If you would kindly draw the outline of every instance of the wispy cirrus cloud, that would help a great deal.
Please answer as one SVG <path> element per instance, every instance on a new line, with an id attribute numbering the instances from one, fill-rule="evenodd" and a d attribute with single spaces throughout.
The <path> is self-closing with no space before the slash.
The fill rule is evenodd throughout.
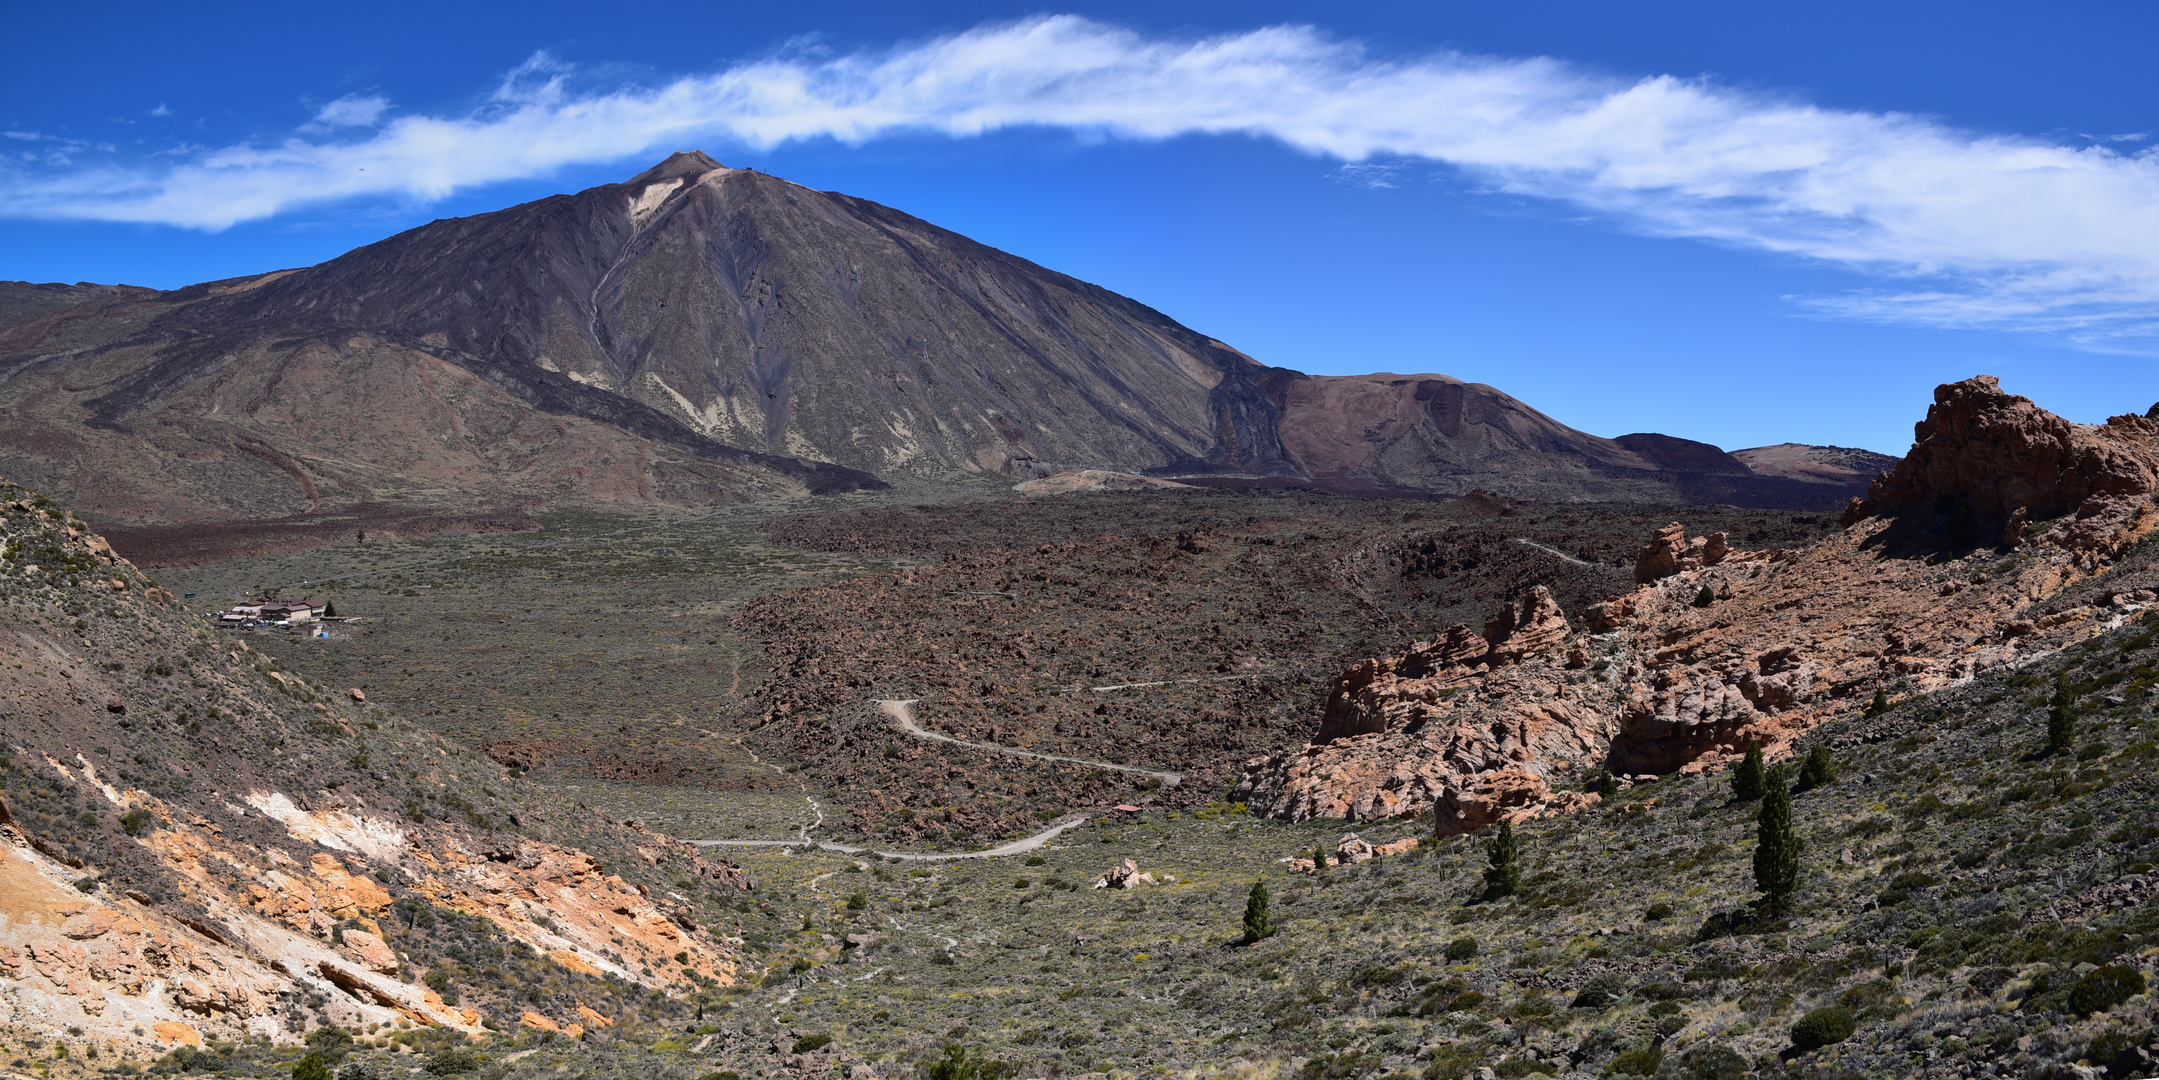
<path id="1" fill-rule="evenodd" d="M 299 128 L 302 133 L 324 133 L 348 127 L 374 127 L 390 105 L 389 99 L 380 95 L 359 95 L 355 94 L 338 98 L 321 107 L 310 121 Z"/>
<path id="2" fill-rule="evenodd" d="M 2148 334 L 2159 319 L 2159 153 L 2133 135 L 2080 145 L 1963 130 L 1918 116 L 1843 110 L 1671 76 L 1616 80 L 1549 58 L 1502 58 L 1454 53 L 1387 59 L 1308 27 L 1275 27 L 1203 38 L 1155 38 L 1072 16 L 994 25 L 888 49 L 837 54 L 804 50 L 652 86 L 573 88 L 566 68 L 542 53 L 505 78 L 491 101 L 468 115 L 383 117 L 384 99 L 344 98 L 321 111 L 306 131 L 380 124 L 361 138 L 301 138 L 204 150 L 179 163 L 3 167 L 0 211 L 14 216 L 160 223 L 212 230 L 326 201 L 389 197 L 426 201 L 477 185 L 544 174 L 563 165 L 640 158 L 705 140 L 759 147 L 822 137 L 853 144 L 906 133 L 966 138 L 1018 127 L 1049 127 L 1135 141 L 1220 133 L 1262 137 L 1358 167 L 1418 159 L 1448 166 L 1482 188 L 1570 204 L 1650 234 L 1701 240 L 1839 264 L 1878 276 L 1880 290 L 1805 302 L 1841 317 L 1928 324 L 2046 329 L 2091 339 Z M 1366 183 L 1389 182 L 1383 167 L 1347 174 Z"/>

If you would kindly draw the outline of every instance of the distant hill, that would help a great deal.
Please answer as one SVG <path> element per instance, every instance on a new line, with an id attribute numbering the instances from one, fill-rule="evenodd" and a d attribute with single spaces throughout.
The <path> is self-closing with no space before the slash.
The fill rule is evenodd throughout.
<path id="1" fill-rule="evenodd" d="M 695 506 L 877 487 L 897 477 L 1037 476 L 1068 468 L 1289 479 L 1334 487 L 1461 493 L 1474 488 L 1554 500 L 1717 501 L 1757 506 L 1832 507 L 1863 491 L 1867 477 L 1757 470 L 1714 447 L 1650 434 L 1603 440 L 1566 427 L 1493 388 L 1434 375 L 1322 378 L 1264 364 L 1147 306 L 869 201 L 810 188 L 684 152 L 626 181 L 410 230 L 316 266 L 161 291 L 122 286 L 0 284 L 0 467 L 114 526 L 276 520 L 284 534 L 320 517 L 360 527 L 425 510 L 438 528 L 469 512 L 490 521 L 544 507 Z"/>
<path id="2" fill-rule="evenodd" d="M 1734 451 L 1731 455 L 1758 475 L 1783 477 L 1805 481 L 1837 484 L 1870 483 L 1874 477 L 1889 472 L 1897 465 L 1899 458 L 1861 449 L 1785 443 Z"/>

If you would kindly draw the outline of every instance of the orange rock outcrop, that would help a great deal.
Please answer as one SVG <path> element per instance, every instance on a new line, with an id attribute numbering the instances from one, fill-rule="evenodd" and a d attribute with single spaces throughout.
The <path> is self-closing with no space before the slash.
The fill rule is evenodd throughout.
<path id="1" fill-rule="evenodd" d="M 1277 816 L 1371 818 L 1435 812 L 1442 833 L 1583 808 L 1599 801 L 1579 783 L 1585 770 L 1602 767 L 1623 775 L 1715 768 L 1757 742 L 1775 755 L 1816 723 L 1857 710 L 1879 688 L 1901 695 L 1934 689 L 2142 618 L 2150 595 L 2129 584 L 2079 604 L 2058 598 L 2112 568 L 2115 557 L 2159 526 L 2159 423 L 2131 415 L 2093 426 L 2070 424 L 1982 377 L 1942 387 L 1912 453 L 1847 514 L 1845 532 L 1798 550 L 1736 551 L 1721 534 L 1690 538 L 1677 522 L 1656 530 L 1636 558 L 1637 589 L 1587 610 L 1587 632 L 1575 632 L 1547 595 L 1534 590 L 1477 635 L 1455 626 L 1396 655 L 1359 662 L 1339 678 L 1313 743 L 1249 761 L 1237 793 L 1257 811 Z M 1980 539 L 1989 514 L 2013 554 Z"/>

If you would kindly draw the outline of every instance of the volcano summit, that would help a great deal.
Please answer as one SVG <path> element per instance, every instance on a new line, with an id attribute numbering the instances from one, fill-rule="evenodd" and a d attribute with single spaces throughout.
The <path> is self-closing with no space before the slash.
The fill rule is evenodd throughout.
<path id="1" fill-rule="evenodd" d="M 1833 508 L 1872 473 L 1769 472 L 1709 445 L 1649 434 L 1603 439 L 1568 428 L 1498 390 L 1437 375 L 1316 377 L 1262 363 L 1139 303 L 863 199 L 820 191 L 687 151 L 621 183 L 422 226 L 316 266 L 159 292 L 125 286 L 0 285 L 0 397 L 15 420 L 0 432 L 0 467 L 118 526 L 317 517 L 392 504 L 453 512 L 708 504 L 880 487 L 890 478 L 1019 477 L 1082 468 L 1456 494 L 1475 488 L 1559 501 L 1605 499 Z"/>

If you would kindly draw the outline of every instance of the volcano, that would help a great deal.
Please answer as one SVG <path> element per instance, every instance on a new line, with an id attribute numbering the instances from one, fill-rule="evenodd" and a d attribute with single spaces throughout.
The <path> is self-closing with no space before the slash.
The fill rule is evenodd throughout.
<path id="1" fill-rule="evenodd" d="M 1318 377 L 1264 364 L 1147 306 L 878 204 L 682 152 L 627 180 L 483 214 L 432 222 L 315 266 L 162 291 L 117 286 L 5 284 L 0 298 L 0 472 L 52 492 L 112 526 L 309 519 L 386 507 L 451 514 L 577 507 L 695 506 L 882 487 L 889 481 L 999 474 L 1020 478 L 1074 468 L 1293 482 L 1348 489 L 1458 494 L 1476 487 L 1533 498 L 1838 507 L 1872 476 L 1758 471 L 1719 448 L 1653 434 L 1604 439 L 1571 429 L 1494 388 L 1437 375 Z"/>

